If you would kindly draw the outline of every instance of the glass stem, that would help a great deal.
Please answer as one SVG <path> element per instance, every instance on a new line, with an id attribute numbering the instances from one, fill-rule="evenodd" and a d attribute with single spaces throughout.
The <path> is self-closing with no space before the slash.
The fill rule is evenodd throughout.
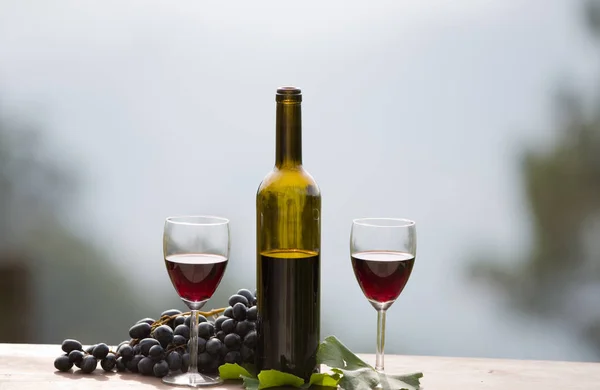
<path id="1" fill-rule="evenodd" d="M 386 310 L 377 310 L 377 339 L 376 360 L 375 369 L 378 371 L 384 371 L 384 355 L 385 333 L 385 328 Z"/>
<path id="2" fill-rule="evenodd" d="M 198 373 L 197 365 L 198 355 L 198 310 L 191 310 L 190 333 L 190 354 L 189 367 L 187 372 L 193 374 Z"/>

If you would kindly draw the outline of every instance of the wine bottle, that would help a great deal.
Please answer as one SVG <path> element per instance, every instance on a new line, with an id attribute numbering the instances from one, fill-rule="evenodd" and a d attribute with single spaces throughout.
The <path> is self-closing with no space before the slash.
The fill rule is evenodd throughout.
<path id="1" fill-rule="evenodd" d="M 301 90 L 294 87 L 280 87 L 276 94 L 276 156 L 274 169 L 263 179 L 258 189 L 256 201 L 257 223 L 257 299 L 258 319 L 257 323 L 258 341 L 256 356 L 256 365 L 259 370 L 274 369 L 290 373 L 308 380 L 311 374 L 318 371 L 316 353 L 320 338 L 320 225 L 321 199 L 319 187 L 313 178 L 304 168 L 302 163 L 301 120 Z"/>

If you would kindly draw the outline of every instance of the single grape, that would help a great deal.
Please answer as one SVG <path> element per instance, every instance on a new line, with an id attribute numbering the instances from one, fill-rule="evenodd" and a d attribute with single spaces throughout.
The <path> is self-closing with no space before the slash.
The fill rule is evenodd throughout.
<path id="1" fill-rule="evenodd" d="M 214 324 L 216 331 L 220 331 L 221 329 L 222 323 L 228 319 L 229 318 L 224 316 L 220 316 L 215 320 Z"/>
<path id="2" fill-rule="evenodd" d="M 181 371 L 185 373 L 185 372 L 189 371 L 188 370 L 190 358 L 189 352 L 188 354 L 187 352 L 182 355 L 182 360 Z"/>
<path id="3" fill-rule="evenodd" d="M 170 316 L 168 317 L 176 315 L 183 313 L 180 310 L 176 309 L 169 309 L 164 311 L 163 311 L 159 317 Z"/>
<path id="4" fill-rule="evenodd" d="M 189 328 L 191 328 L 191 316 L 186 316 L 185 318 L 184 325 L 185 325 Z M 208 322 L 206 321 L 208 321 L 205 316 L 199 314 L 198 317 L 198 323 Z"/>
<path id="5" fill-rule="evenodd" d="M 216 336 L 219 340 L 223 342 L 224 340 L 225 334 L 226 336 L 225 332 L 221 331 L 218 331 L 216 334 Z"/>
<path id="6" fill-rule="evenodd" d="M 235 331 L 239 336 L 243 338 L 248 332 L 254 329 L 254 323 L 246 320 L 244 321 L 239 321 L 236 326 Z"/>
<path id="7" fill-rule="evenodd" d="M 58 357 L 57 357 L 54 362 L 54 367 L 58 370 L 62 372 L 64 372 L 68 371 L 72 368 L 73 364 L 67 355 L 62 355 Z"/>
<path id="8" fill-rule="evenodd" d="M 229 318 L 233 318 L 233 310 L 231 306 L 228 306 L 223 313 L 223 315 Z"/>
<path id="9" fill-rule="evenodd" d="M 221 326 L 221 330 L 226 334 L 232 333 L 235 330 L 237 323 L 234 319 L 226 319 Z"/>
<path id="10" fill-rule="evenodd" d="M 176 327 L 180 325 L 184 324 L 185 318 L 185 317 L 181 315 L 176 317 L 173 323 L 174 327 Z"/>
<path id="11" fill-rule="evenodd" d="M 161 360 L 154 365 L 153 369 L 153 373 L 155 377 L 161 378 L 165 376 L 169 373 L 169 365 L 166 361 L 162 360 Z"/>
<path id="12" fill-rule="evenodd" d="M 246 319 L 247 313 L 247 307 L 243 303 L 239 302 L 233 306 L 233 317 L 238 321 L 242 321 Z"/>
<path id="13" fill-rule="evenodd" d="M 243 345 L 240 350 L 241 358 L 243 362 L 247 362 L 250 363 L 254 361 L 254 351 L 246 346 L 244 345 Z"/>
<path id="14" fill-rule="evenodd" d="M 187 339 L 184 337 L 180 335 L 175 335 L 172 342 L 175 346 L 179 346 L 184 345 L 187 343 Z"/>
<path id="15" fill-rule="evenodd" d="M 110 353 L 108 354 L 107 354 L 105 358 L 101 360 L 101 366 L 104 371 L 109 372 L 113 370 L 116 364 L 116 357 L 114 354 Z"/>
<path id="16" fill-rule="evenodd" d="M 213 324 L 209 322 L 204 322 L 199 324 L 198 329 L 198 336 L 208 340 L 211 336 L 213 336 L 215 332 Z"/>
<path id="17" fill-rule="evenodd" d="M 179 370 L 181 368 L 182 364 L 182 355 L 174 351 L 172 351 L 167 355 L 166 360 L 168 364 L 169 369 L 175 371 Z"/>
<path id="18" fill-rule="evenodd" d="M 250 291 L 247 289 L 240 289 L 239 291 L 238 289 L 237 295 L 240 295 L 245 297 L 249 303 L 253 303 L 252 302 L 255 298 L 254 294 Z M 230 304 L 231 306 L 231 303 Z"/>
<path id="19" fill-rule="evenodd" d="M 240 364 L 241 362 L 241 356 L 239 351 L 231 351 L 227 353 L 224 359 L 225 362 L 235 364 L 235 363 Z"/>
<path id="20" fill-rule="evenodd" d="M 150 348 L 155 345 L 160 345 L 159 341 L 153 338 L 144 338 L 146 339 L 142 339 L 139 343 L 141 350 L 141 354 L 145 356 L 148 356 Z"/>
<path id="21" fill-rule="evenodd" d="M 149 353 L 149 357 L 153 359 L 155 362 L 159 362 L 165 358 L 165 351 L 162 346 L 158 345 L 155 345 L 150 348 Z"/>
<path id="22" fill-rule="evenodd" d="M 200 314 L 198 316 L 198 322 L 199 324 L 204 322 L 208 322 L 208 320 L 204 315 Z"/>
<path id="23" fill-rule="evenodd" d="M 126 365 L 127 369 L 133 373 L 138 373 L 138 366 L 139 362 L 145 357 L 142 355 L 135 355 L 130 361 L 126 362 Z"/>
<path id="24" fill-rule="evenodd" d="M 206 352 L 204 352 L 198 355 L 198 366 L 201 367 L 207 367 L 210 363 L 213 358 L 212 359 L 211 355 Z"/>
<path id="25" fill-rule="evenodd" d="M 153 375 L 153 368 L 155 363 L 152 359 L 148 357 L 143 357 L 139 362 L 137 367 L 139 373 L 145 376 Z"/>
<path id="26" fill-rule="evenodd" d="M 183 324 L 177 325 L 173 333 L 175 334 L 173 335 L 178 335 L 183 336 L 185 339 L 189 339 L 190 335 L 190 328 Z"/>
<path id="27" fill-rule="evenodd" d="M 198 343 L 198 353 L 204 352 L 207 340 L 200 337 L 198 339 L 197 345 Z M 190 348 L 190 344 L 191 340 L 187 342 L 188 347 L 188 351 Z"/>
<path id="28" fill-rule="evenodd" d="M 133 348 L 128 344 L 124 344 L 126 345 L 122 345 L 117 351 L 117 354 L 123 358 L 123 360 L 127 361 L 134 357 L 134 353 Z"/>
<path id="29" fill-rule="evenodd" d="M 85 349 L 85 352 L 88 354 L 92 354 L 93 350 L 94 349 L 96 345 L 91 345 Z"/>
<path id="30" fill-rule="evenodd" d="M 228 302 L 229 306 L 233 307 L 237 304 L 235 303 L 241 303 L 246 307 L 250 306 L 249 305 L 249 302 L 247 298 L 241 295 L 235 294 L 230 297 Z"/>
<path id="31" fill-rule="evenodd" d="M 81 371 L 85 373 L 92 373 L 97 367 L 97 359 L 94 357 L 90 355 L 85 355 L 81 363 Z"/>
<path id="32" fill-rule="evenodd" d="M 147 317 L 148 318 L 144 318 L 136 322 L 136 324 L 143 323 L 147 323 L 149 325 L 154 325 L 152 324 L 156 321 L 154 319 Z"/>
<path id="33" fill-rule="evenodd" d="M 245 336 L 243 341 L 244 345 L 251 349 L 255 349 L 257 342 L 257 334 L 255 330 L 252 330 Z"/>
<path id="34" fill-rule="evenodd" d="M 78 367 L 80 367 L 81 362 L 84 356 L 83 352 L 79 350 L 73 350 L 68 354 L 69 360 L 70 362 Z"/>
<path id="35" fill-rule="evenodd" d="M 130 341 L 129 340 L 125 340 L 118 344 L 117 348 L 116 348 L 118 352 L 119 348 L 120 348 L 124 345 L 129 345 L 130 343 Z"/>
<path id="36" fill-rule="evenodd" d="M 83 350 L 82 345 L 79 341 L 72 339 L 65 339 L 62 343 L 61 347 L 63 351 L 67 354 L 74 350 Z"/>
<path id="37" fill-rule="evenodd" d="M 162 325 L 153 330 L 153 337 L 160 342 L 160 344 L 164 347 L 166 347 L 173 339 L 174 333 L 173 335 L 173 330 L 167 325 Z"/>
<path id="38" fill-rule="evenodd" d="M 230 351 L 237 350 L 240 348 L 242 340 L 241 340 L 240 336 L 234 333 L 229 333 L 231 334 L 226 335 L 224 341 L 224 343 Z"/>
<path id="39" fill-rule="evenodd" d="M 251 321 L 256 321 L 257 319 L 257 306 L 253 306 L 247 310 L 247 319 Z"/>
<path id="40" fill-rule="evenodd" d="M 105 358 L 109 352 L 109 347 L 104 343 L 98 343 L 94 348 L 92 354 L 96 359 L 100 360 Z"/>
<path id="41" fill-rule="evenodd" d="M 123 372 L 127 370 L 126 364 L 122 357 L 120 357 L 116 359 L 116 368 L 118 372 Z"/>
<path id="42" fill-rule="evenodd" d="M 141 322 L 136 324 L 129 329 L 129 336 L 133 339 L 143 339 L 149 337 L 151 332 L 151 325 L 145 322 Z"/>
<path id="43" fill-rule="evenodd" d="M 222 343 L 219 339 L 215 338 L 211 338 L 207 341 L 205 349 L 206 349 L 207 354 L 208 353 L 214 356 L 218 356 Z"/>

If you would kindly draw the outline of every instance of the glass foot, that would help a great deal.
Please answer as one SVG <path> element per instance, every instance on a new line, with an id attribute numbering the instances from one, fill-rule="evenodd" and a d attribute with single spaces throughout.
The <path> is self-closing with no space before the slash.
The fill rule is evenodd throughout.
<path id="1" fill-rule="evenodd" d="M 223 380 L 217 376 L 214 377 L 198 373 L 182 373 L 173 375 L 171 374 L 162 378 L 162 382 L 170 385 L 194 387 L 211 386 L 222 384 Z"/>

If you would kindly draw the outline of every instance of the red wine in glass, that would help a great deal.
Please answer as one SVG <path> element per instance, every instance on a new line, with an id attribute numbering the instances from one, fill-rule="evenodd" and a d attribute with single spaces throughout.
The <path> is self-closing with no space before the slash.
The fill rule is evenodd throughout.
<path id="1" fill-rule="evenodd" d="M 184 254 L 172 255 L 165 258 L 166 268 L 173 285 L 181 298 L 190 302 L 201 302 L 206 301 L 213 295 L 223 276 L 228 262 L 227 258 L 219 255 L 198 253 L 200 254 Z"/>
<path id="2" fill-rule="evenodd" d="M 391 302 L 395 301 L 403 290 L 407 283 L 412 271 L 415 259 L 414 255 L 405 252 L 387 251 L 366 251 L 352 254 L 351 259 L 355 275 L 364 294 L 372 304 Z"/>

